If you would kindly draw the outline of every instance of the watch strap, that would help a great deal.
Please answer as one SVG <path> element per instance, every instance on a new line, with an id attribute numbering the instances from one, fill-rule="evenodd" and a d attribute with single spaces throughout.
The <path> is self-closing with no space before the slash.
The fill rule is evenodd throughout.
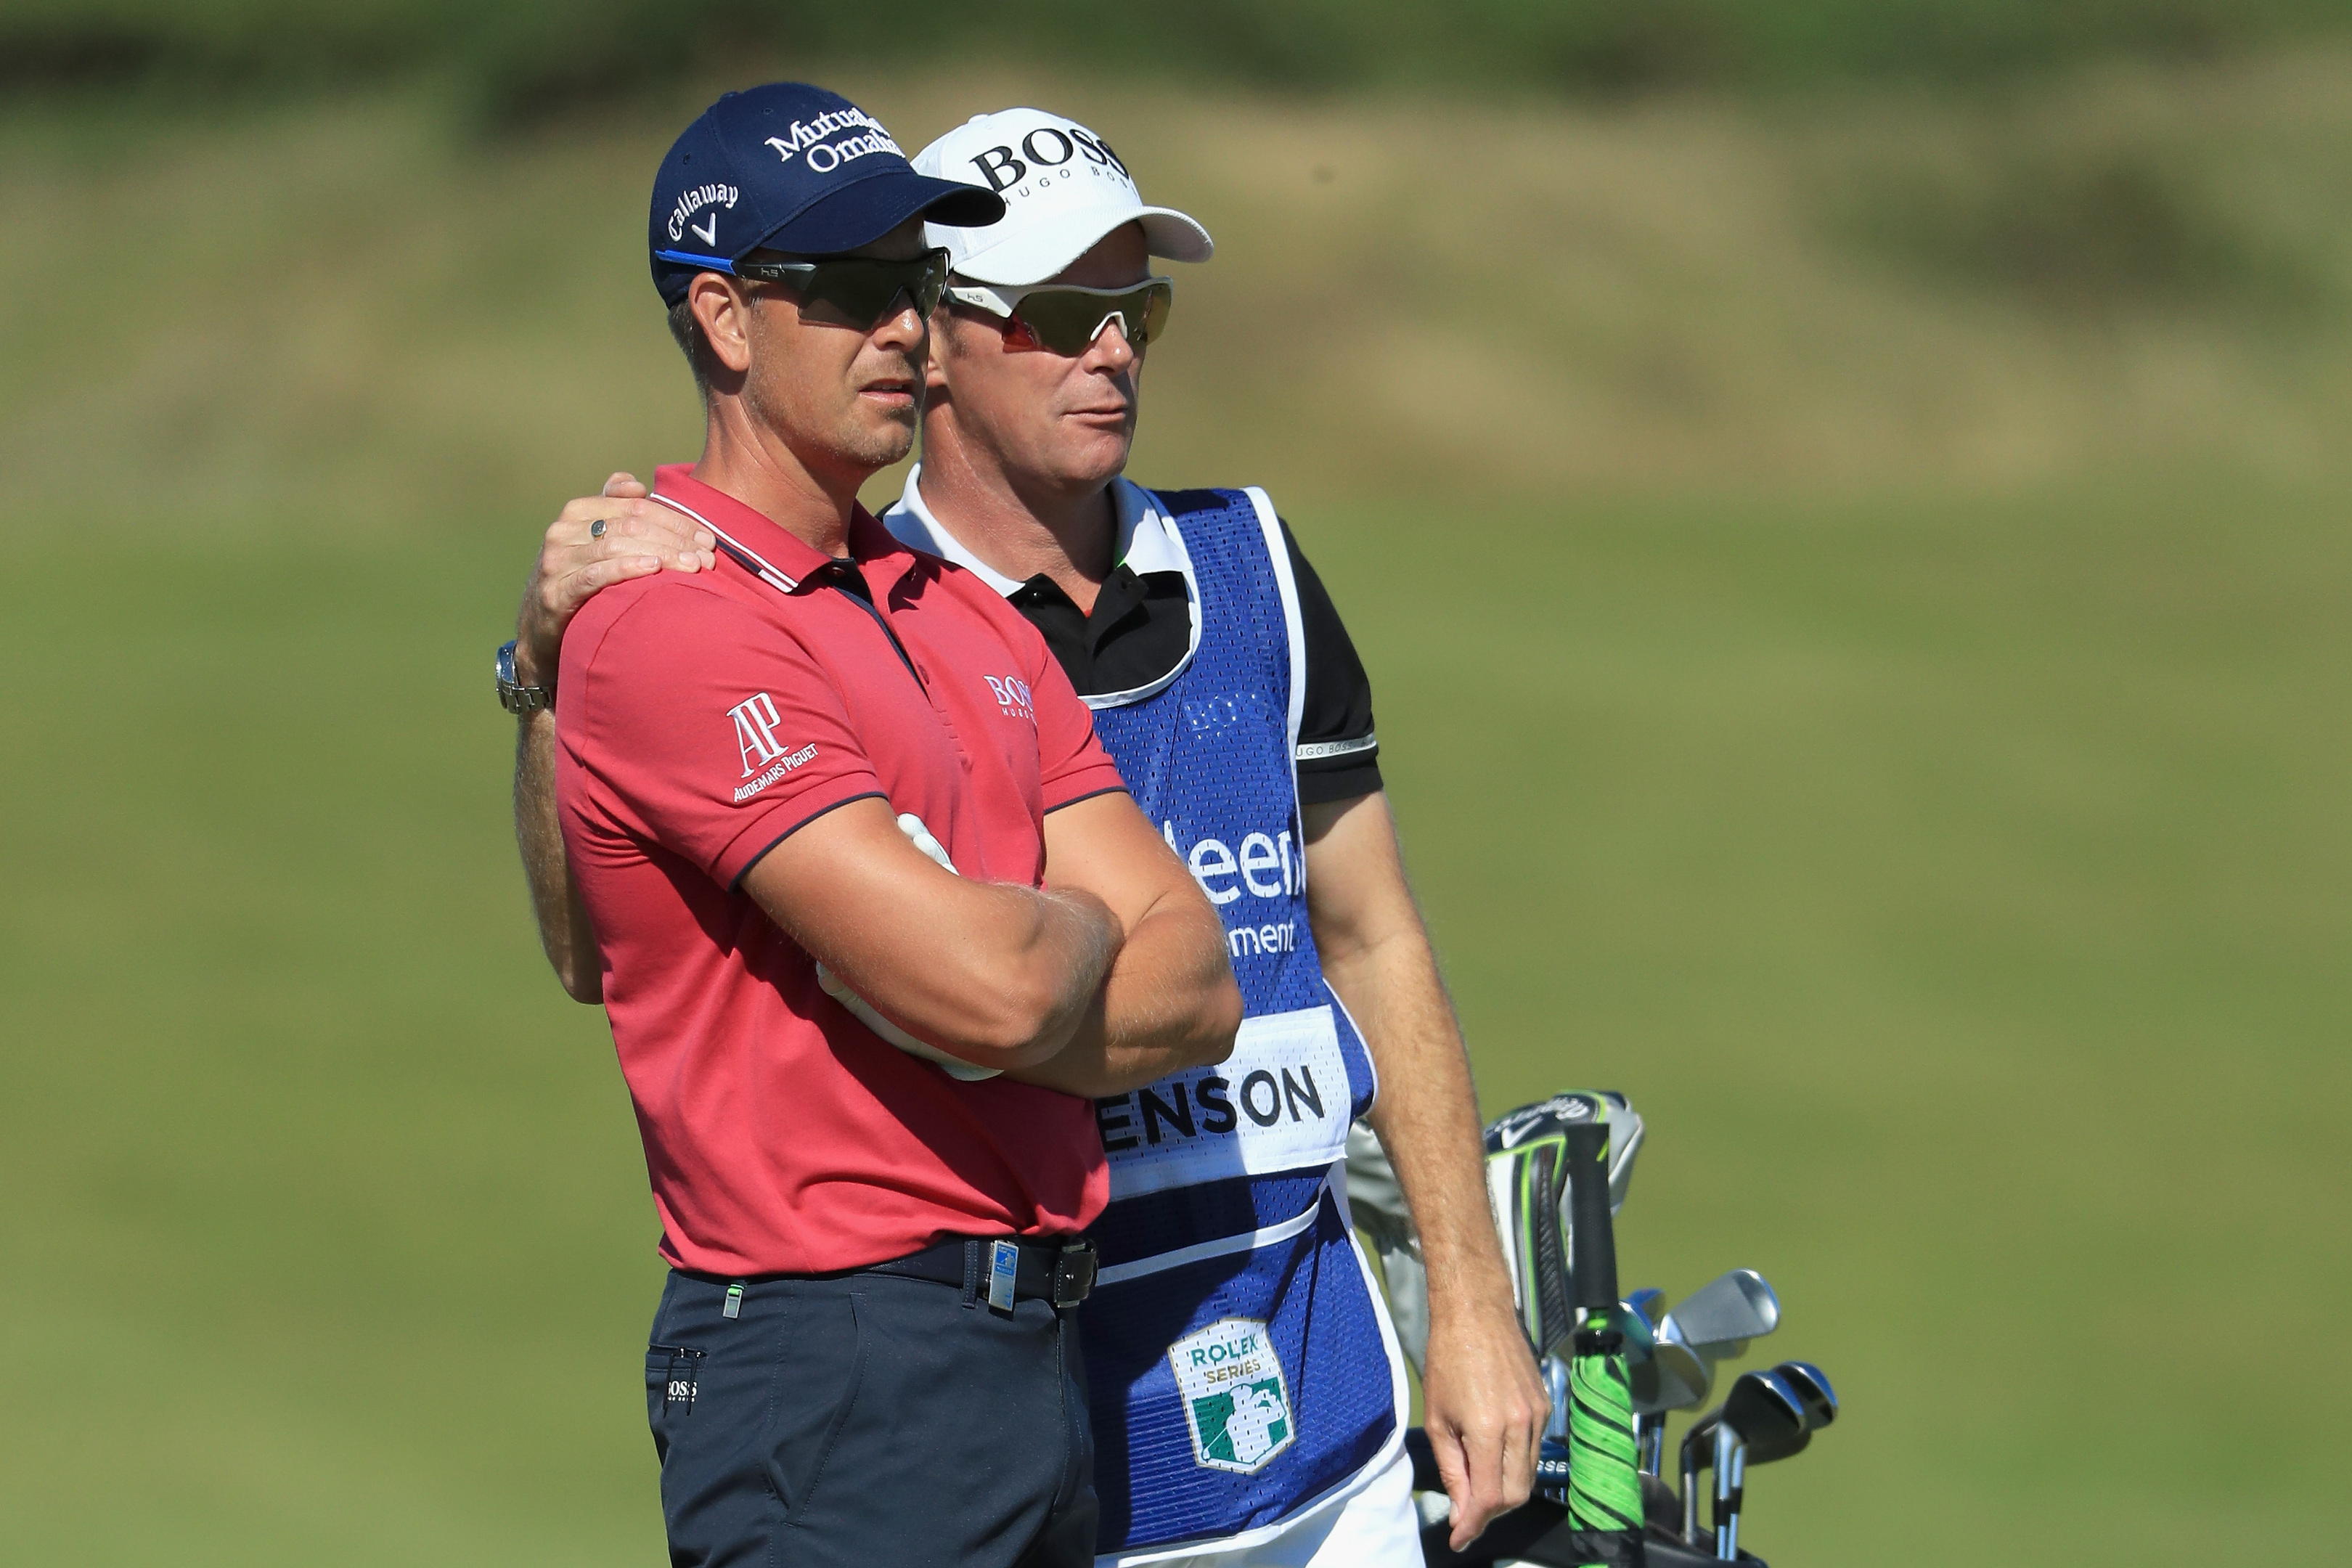
<path id="1" fill-rule="evenodd" d="M 517 679 L 515 656 L 518 642 L 510 640 L 498 649 L 496 660 L 497 689 L 501 707 L 509 713 L 520 716 L 553 708 L 553 692 L 548 688 L 520 683 Z"/>

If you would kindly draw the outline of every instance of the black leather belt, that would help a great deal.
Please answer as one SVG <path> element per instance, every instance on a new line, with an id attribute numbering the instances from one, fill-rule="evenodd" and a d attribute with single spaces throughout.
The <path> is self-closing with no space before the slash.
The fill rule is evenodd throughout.
<path id="1" fill-rule="evenodd" d="M 860 1272 L 928 1280 L 964 1290 L 968 1298 L 988 1299 L 992 1251 L 1000 1242 L 1012 1242 L 1018 1253 L 1013 1289 L 1013 1300 L 1046 1300 L 1058 1310 L 1076 1307 L 1091 1293 L 1097 1268 L 1097 1255 L 1092 1242 L 1082 1236 L 1037 1238 L 951 1238 L 906 1257 L 868 1266 Z"/>

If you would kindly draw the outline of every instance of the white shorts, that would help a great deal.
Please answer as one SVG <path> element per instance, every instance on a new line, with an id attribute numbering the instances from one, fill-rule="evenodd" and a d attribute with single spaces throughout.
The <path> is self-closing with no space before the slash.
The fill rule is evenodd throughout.
<path id="1" fill-rule="evenodd" d="M 1154 1568 L 1423 1568 L 1419 1517 L 1412 1503 L 1411 1459 L 1400 1447 L 1389 1462 L 1370 1476 L 1361 1487 L 1321 1508 L 1308 1510 L 1285 1522 L 1273 1536 L 1255 1539 L 1249 1544 L 1222 1548 L 1212 1542 L 1179 1557 L 1160 1557 L 1149 1552 L 1097 1557 L 1096 1568 L 1114 1568 L 1148 1560 Z"/>

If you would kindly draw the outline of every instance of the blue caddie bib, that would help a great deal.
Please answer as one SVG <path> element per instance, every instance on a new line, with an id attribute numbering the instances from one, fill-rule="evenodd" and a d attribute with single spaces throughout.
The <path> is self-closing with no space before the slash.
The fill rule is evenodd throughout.
<path id="1" fill-rule="evenodd" d="M 1171 679 L 1141 692 L 1090 700 L 1096 728 L 1134 797 L 1221 910 L 1246 1017 L 1229 1061 L 1185 1072 L 1096 1106 L 1111 1175 L 1111 1204 L 1093 1231 L 1103 1262 L 1097 1290 L 1078 1318 L 1090 1380 L 1103 1552 L 1234 1536 L 1276 1523 L 1354 1481 L 1401 1440 L 1402 1362 L 1350 1237 L 1339 1167 L 1349 1125 L 1372 1101 L 1375 1076 L 1359 1033 L 1323 977 L 1307 918 L 1295 761 L 1306 671 L 1297 595 L 1273 508 L 1261 491 L 1197 490 L 1158 494 L 1190 558 L 1199 626 L 1194 654 Z"/>

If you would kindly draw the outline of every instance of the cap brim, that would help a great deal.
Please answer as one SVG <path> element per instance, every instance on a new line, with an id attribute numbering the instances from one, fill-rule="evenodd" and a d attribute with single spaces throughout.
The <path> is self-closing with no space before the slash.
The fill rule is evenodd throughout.
<path id="1" fill-rule="evenodd" d="M 1002 197 L 984 187 L 918 174 L 903 166 L 877 170 L 876 174 L 828 192 L 760 237 L 738 256 L 761 247 L 814 257 L 850 251 L 877 241 L 913 217 L 963 227 L 984 227 L 1000 220 L 1006 210 Z"/>
<path id="2" fill-rule="evenodd" d="M 1140 210 L 1150 255 L 1183 263 L 1199 263 L 1210 260 L 1213 254 L 1213 240 L 1204 227 L 1190 216 L 1172 209 L 1148 206 Z"/>
<path id="3" fill-rule="evenodd" d="M 1213 255 L 1213 241 L 1203 226 L 1188 216 L 1173 209 L 1142 206 L 1119 213 L 1101 215 L 1098 222 L 1031 226 L 1024 232 L 1008 233 L 1002 242 L 971 253 L 956 266 L 958 273 L 975 281 L 1010 286 L 1030 286 L 1060 273 L 1111 233 L 1128 224 L 1141 222 L 1150 256 L 1184 263 L 1206 262 Z"/>

